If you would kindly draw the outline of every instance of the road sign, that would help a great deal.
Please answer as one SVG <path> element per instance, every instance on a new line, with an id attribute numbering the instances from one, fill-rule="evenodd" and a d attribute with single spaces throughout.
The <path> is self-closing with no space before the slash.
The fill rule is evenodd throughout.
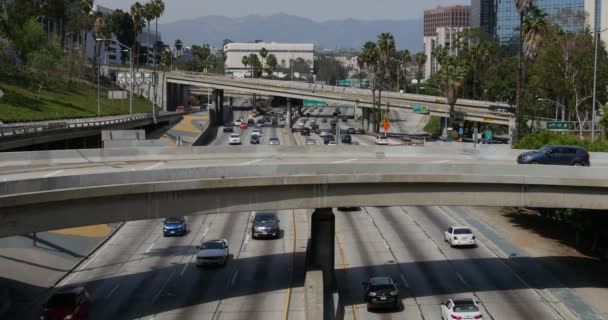
<path id="1" fill-rule="evenodd" d="M 486 130 L 485 132 L 485 136 L 486 140 L 492 140 L 493 138 L 493 134 L 491 130 Z"/>
<path id="2" fill-rule="evenodd" d="M 570 129 L 569 122 L 563 121 L 551 121 L 546 123 L 546 129 L 549 130 L 568 130 Z"/>
<path id="3" fill-rule="evenodd" d="M 128 91 L 108 91 L 108 99 L 127 99 L 128 97 Z"/>
<path id="4" fill-rule="evenodd" d="M 118 72 L 117 75 L 117 83 L 121 85 L 130 85 L 155 84 L 156 80 L 153 73 L 149 72 L 135 72 L 132 74 L 128 72 Z"/>
<path id="5" fill-rule="evenodd" d="M 413 106 L 413 111 L 414 113 L 425 114 L 429 114 L 429 110 L 427 106 Z"/>
<path id="6" fill-rule="evenodd" d="M 461 135 L 461 137 L 464 133 L 464 129 L 463 128 L 459 128 L 459 135 Z"/>
<path id="7" fill-rule="evenodd" d="M 388 131 L 390 127 L 390 125 L 389 118 L 387 117 L 384 118 L 383 127 L 385 132 L 389 132 Z"/>

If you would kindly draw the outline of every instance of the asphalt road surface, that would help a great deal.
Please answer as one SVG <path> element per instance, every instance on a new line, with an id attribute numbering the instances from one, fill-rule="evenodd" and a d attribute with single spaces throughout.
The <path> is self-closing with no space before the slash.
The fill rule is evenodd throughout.
<path id="1" fill-rule="evenodd" d="M 129 222 L 90 258 L 65 280 L 61 285 L 84 285 L 91 295 L 93 302 L 90 319 L 101 319 L 285 319 L 288 313 L 290 319 L 304 319 L 303 294 L 298 288 L 303 286 L 304 264 L 301 259 L 290 268 L 294 245 L 294 211 L 278 211 L 282 232 L 280 239 L 272 240 L 252 240 L 250 234 L 253 215 L 249 212 L 186 217 L 189 231 L 184 237 L 162 237 L 162 219 Z M 198 268 L 195 264 L 196 248 L 203 240 L 228 239 L 231 260 L 222 268 Z M 281 128 L 264 128 L 264 144 L 271 136 L 278 136 L 283 144 Z M 229 134 L 220 131 L 213 145 L 227 145 Z M 27 319 L 38 319 L 42 306 L 38 305 L 32 313 Z M 244 142 L 248 143 L 251 128 L 243 130 Z M 247 119 L 245 111 L 237 111 L 234 117 Z"/>

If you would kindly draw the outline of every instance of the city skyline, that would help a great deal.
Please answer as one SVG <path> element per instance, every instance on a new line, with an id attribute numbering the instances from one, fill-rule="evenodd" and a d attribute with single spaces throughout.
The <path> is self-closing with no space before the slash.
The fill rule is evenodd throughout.
<path id="1" fill-rule="evenodd" d="M 461 4 L 470 4 L 470 0 L 410 0 L 406 2 L 398 0 L 380 0 L 376 1 L 358 0 L 336 0 L 328 3 L 322 0 L 313 0 L 305 2 L 289 2 L 276 0 L 229 1 L 210 3 L 203 3 L 197 0 L 180 0 L 179 3 L 166 1 L 165 4 L 166 8 L 165 13 L 159 20 L 160 23 L 166 23 L 197 18 L 202 16 L 215 15 L 221 15 L 231 17 L 239 17 L 253 14 L 266 16 L 277 13 L 284 13 L 309 18 L 316 21 L 337 20 L 345 19 L 368 20 L 384 19 L 389 20 L 400 20 L 421 19 L 424 10 L 441 6 Z M 121 9 L 127 12 L 134 1 L 105 0 L 96 0 L 95 4 L 115 9 Z"/>

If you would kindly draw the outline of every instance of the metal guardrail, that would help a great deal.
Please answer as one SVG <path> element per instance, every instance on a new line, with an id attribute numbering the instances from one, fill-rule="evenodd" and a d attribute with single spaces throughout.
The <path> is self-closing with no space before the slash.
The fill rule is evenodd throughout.
<path id="1" fill-rule="evenodd" d="M 53 122 L 42 125 L 20 126 L 8 126 L 0 127 L 0 137 L 9 137 L 19 135 L 55 131 L 59 130 L 83 128 L 101 127 L 104 126 L 143 120 L 152 119 L 152 113 L 115 119 L 99 120 L 80 122 Z M 182 114 L 187 114 L 190 112 L 159 112 L 156 117 L 164 117 Z"/>

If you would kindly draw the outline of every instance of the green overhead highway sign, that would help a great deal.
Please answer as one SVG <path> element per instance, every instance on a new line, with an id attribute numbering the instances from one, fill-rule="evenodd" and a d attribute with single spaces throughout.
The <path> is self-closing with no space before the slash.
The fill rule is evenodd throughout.
<path id="1" fill-rule="evenodd" d="M 413 106 L 413 111 L 414 113 L 425 114 L 429 114 L 429 110 L 427 106 Z"/>
<path id="2" fill-rule="evenodd" d="M 563 121 L 551 121 L 546 123 L 546 129 L 549 130 L 568 130 L 570 129 L 569 122 Z"/>

